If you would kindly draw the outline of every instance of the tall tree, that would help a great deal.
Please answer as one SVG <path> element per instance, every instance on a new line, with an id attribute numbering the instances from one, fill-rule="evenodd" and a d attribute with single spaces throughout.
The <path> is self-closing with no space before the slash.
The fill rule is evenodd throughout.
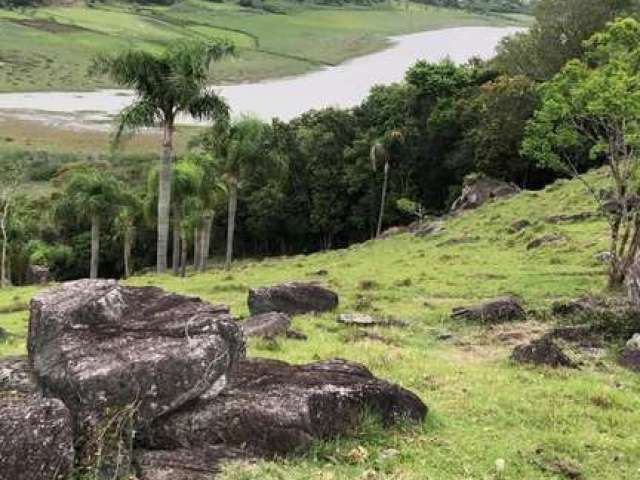
<path id="1" fill-rule="evenodd" d="M 8 230 L 8 222 L 15 198 L 24 177 L 24 166 L 22 162 L 18 160 L 14 160 L 3 166 L 0 170 L 0 232 L 2 236 L 2 247 L 0 261 L 0 287 L 5 288 L 9 283 L 9 275 L 7 271 Z"/>
<path id="2" fill-rule="evenodd" d="M 177 117 L 181 114 L 187 114 L 197 119 L 224 120 L 228 117 L 228 105 L 212 90 L 207 88 L 211 63 L 233 52 L 233 46 L 225 40 L 207 44 L 182 40 L 172 45 L 162 53 L 156 54 L 144 51 L 132 50 L 114 55 L 102 55 L 95 59 L 92 72 L 109 75 L 117 84 L 134 89 L 137 97 L 133 104 L 123 110 L 119 115 L 116 139 L 120 138 L 125 131 L 158 125 L 163 131 L 160 173 L 158 186 L 157 227 L 157 270 L 160 274 L 166 271 L 171 199 L 171 167 L 173 156 L 175 125 Z"/>
<path id="3" fill-rule="evenodd" d="M 640 190 L 638 183 L 640 167 L 640 23 L 629 18 L 609 25 L 605 32 L 594 36 L 587 42 L 587 61 L 573 60 L 551 81 L 542 88 L 542 104 L 527 128 L 527 136 L 523 144 L 523 152 L 544 165 L 582 179 L 609 220 L 610 228 L 610 249 L 611 255 L 609 281 L 610 287 L 618 287 L 624 282 L 627 271 L 636 258 L 640 244 Z M 585 144 L 589 147 L 591 161 L 598 164 L 604 160 L 608 166 L 612 190 L 603 196 L 594 185 L 589 184 L 579 173 L 575 157 Z"/>
<path id="4" fill-rule="evenodd" d="M 66 216 L 73 213 L 79 220 L 88 219 L 91 226 L 91 238 L 90 279 L 98 278 L 101 227 L 105 220 L 119 209 L 123 202 L 124 185 L 109 172 L 105 171 L 86 169 L 68 172 L 63 179 L 63 192 L 57 203 L 56 211 L 59 216 Z"/>
<path id="5" fill-rule="evenodd" d="M 205 140 L 205 144 L 209 146 L 214 156 L 219 162 L 219 168 L 227 188 L 228 196 L 228 213 L 225 269 L 230 269 L 233 258 L 233 249 L 238 199 L 238 193 L 241 186 L 241 181 L 247 171 L 259 163 L 272 161 L 273 157 L 268 147 L 270 132 L 270 126 L 255 118 L 246 116 L 226 125 L 215 126 Z"/>

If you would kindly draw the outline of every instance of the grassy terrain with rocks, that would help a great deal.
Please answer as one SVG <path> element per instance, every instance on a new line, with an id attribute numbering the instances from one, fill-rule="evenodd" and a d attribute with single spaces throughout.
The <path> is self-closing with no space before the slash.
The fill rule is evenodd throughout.
<path id="1" fill-rule="evenodd" d="M 640 473 L 640 439 L 636 433 L 640 418 L 640 377 L 617 366 L 615 359 L 620 345 L 610 344 L 605 356 L 576 370 L 522 367 L 508 360 L 513 347 L 539 335 L 558 321 L 545 313 L 553 301 L 602 292 L 606 284 L 606 267 L 593 256 L 607 248 L 607 223 L 602 217 L 557 225 L 546 220 L 551 216 L 595 211 L 593 201 L 578 181 L 561 181 L 540 192 L 524 192 L 510 199 L 500 200 L 446 221 L 445 233 L 424 239 L 408 234 L 315 255 L 239 262 L 230 273 L 217 269 L 183 279 L 170 276 L 143 275 L 128 281 L 135 285 L 153 285 L 231 305 L 234 315 L 246 317 L 248 288 L 292 280 L 321 280 L 340 294 L 339 312 L 359 311 L 407 321 L 409 327 L 376 327 L 365 331 L 335 323 L 336 313 L 294 317 L 294 327 L 309 336 L 307 341 L 288 339 L 250 341 L 250 356 L 271 357 L 297 363 L 339 357 L 364 363 L 377 375 L 416 391 L 431 409 L 425 424 L 419 427 L 399 427 L 385 432 L 372 420 L 352 437 L 318 444 L 310 453 L 278 461 L 227 466 L 223 479 L 431 479 L 435 480 L 486 479 L 636 479 Z M 528 321 L 485 327 L 450 319 L 451 308 L 506 294 L 520 296 L 528 311 Z M 0 291 L 0 325 L 13 335 L 8 342 L 0 345 L 0 356 L 24 353 L 29 299 L 38 289 L 30 287 Z M 527 250 L 530 241 L 555 233 L 562 240 Z M 589 173 L 590 180 L 601 187 L 606 183 L 604 172 Z M 531 224 L 515 234 L 510 226 L 525 218 Z M 495 467 L 498 459 L 504 460 L 504 470 Z"/>

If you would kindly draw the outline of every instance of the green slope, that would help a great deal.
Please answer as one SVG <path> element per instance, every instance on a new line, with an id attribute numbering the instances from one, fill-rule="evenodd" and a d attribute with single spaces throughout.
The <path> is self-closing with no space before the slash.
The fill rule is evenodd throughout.
<path id="1" fill-rule="evenodd" d="M 0 9 L 0 91 L 59 90 L 74 90 L 110 86 L 104 82 L 87 76 L 87 67 L 96 53 L 133 47 L 157 50 L 180 38 L 212 39 L 227 38 L 238 46 L 238 57 L 222 61 L 211 80 L 218 82 L 246 81 L 301 73 L 383 48 L 390 35 L 454 26 L 477 25 L 503 25 L 516 20 L 499 17 L 476 15 L 460 11 L 421 6 L 416 4 L 390 2 L 374 7 L 321 7 L 300 3 L 277 3 L 280 14 L 241 7 L 234 2 L 210 2 L 199 0 L 183 0 L 168 7 L 158 6 L 142 7 L 116 3 L 99 4 L 95 6 L 51 7 L 21 11 Z"/>
<path id="2" fill-rule="evenodd" d="M 229 467 L 224 479 L 423 479 L 444 480 L 477 479 L 563 479 L 569 466 L 577 467 L 585 479 L 631 480 L 637 478 L 639 467 L 640 377 L 616 367 L 613 350 L 601 361 L 577 371 L 537 369 L 514 366 L 507 360 L 513 344 L 538 334 L 550 325 L 534 320 L 492 328 L 457 323 L 449 319 L 450 308 L 507 293 L 520 295 L 530 309 L 543 310 L 554 300 L 602 290 L 605 283 L 605 269 L 592 256 L 606 248 L 606 222 L 602 219 L 554 226 L 544 219 L 552 215 L 593 211 L 593 204 L 579 182 L 560 182 L 539 193 L 525 192 L 509 200 L 499 201 L 449 221 L 446 234 L 426 240 L 404 235 L 326 253 L 241 263 L 230 273 L 217 270 L 183 279 L 150 275 L 133 278 L 132 285 L 154 285 L 230 304 L 235 314 L 245 316 L 247 288 L 288 280 L 322 280 L 341 294 L 340 312 L 361 308 L 370 313 L 395 316 L 410 321 L 409 329 L 385 328 L 370 330 L 387 340 L 357 339 L 353 329 L 335 324 L 335 314 L 296 317 L 293 325 L 310 336 L 307 342 L 283 339 L 275 342 L 251 341 L 249 354 L 300 362 L 339 357 L 362 362 L 379 375 L 416 391 L 432 409 L 423 427 L 409 427 L 383 432 L 373 422 L 353 437 L 321 444 L 306 456 L 277 462 Z M 17 335 L 13 341 L 0 347 L 0 353 L 11 354 L 23 352 L 27 318 L 26 305 L 35 288 L 17 288 L 0 292 L 0 325 Z M 566 236 L 566 242 L 527 251 L 528 241 L 551 232 Z M 525 218 L 533 225 L 517 235 L 509 232 L 510 224 Z M 366 458 L 356 462 L 349 453 L 358 446 L 367 450 Z M 495 472 L 495 460 L 501 458 L 507 462 L 503 476 Z M 589 175 L 601 186 L 606 181 L 601 171 Z M 442 332 L 452 333 L 453 339 L 441 340 Z M 314 274 L 326 269 L 326 277 Z"/>

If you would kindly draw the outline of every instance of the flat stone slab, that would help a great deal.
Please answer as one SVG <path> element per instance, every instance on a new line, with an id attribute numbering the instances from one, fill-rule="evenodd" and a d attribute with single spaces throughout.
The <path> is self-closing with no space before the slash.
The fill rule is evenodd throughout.
<path id="1" fill-rule="evenodd" d="M 340 360 L 334 360 L 298 366 L 274 360 L 252 359 L 241 362 L 234 371 L 231 382 L 223 392 L 213 399 L 197 401 L 155 422 L 147 432 L 144 442 L 151 448 L 170 450 L 216 445 L 241 446 L 259 455 L 268 457 L 295 452 L 308 447 L 313 441 L 350 433 L 360 422 L 365 411 L 377 411 L 386 425 L 399 420 L 421 422 L 427 413 L 427 408 L 416 395 L 398 386 L 374 377 L 364 366 Z"/>

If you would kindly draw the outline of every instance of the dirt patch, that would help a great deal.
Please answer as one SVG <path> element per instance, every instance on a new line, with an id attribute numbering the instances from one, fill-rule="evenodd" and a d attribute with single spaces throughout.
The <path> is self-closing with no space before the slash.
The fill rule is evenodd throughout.
<path id="1" fill-rule="evenodd" d="M 50 33 L 59 34 L 71 33 L 86 32 L 91 30 L 79 26 L 59 23 L 51 20 L 33 19 L 15 20 L 13 22 L 22 26 L 32 28 Z"/>

